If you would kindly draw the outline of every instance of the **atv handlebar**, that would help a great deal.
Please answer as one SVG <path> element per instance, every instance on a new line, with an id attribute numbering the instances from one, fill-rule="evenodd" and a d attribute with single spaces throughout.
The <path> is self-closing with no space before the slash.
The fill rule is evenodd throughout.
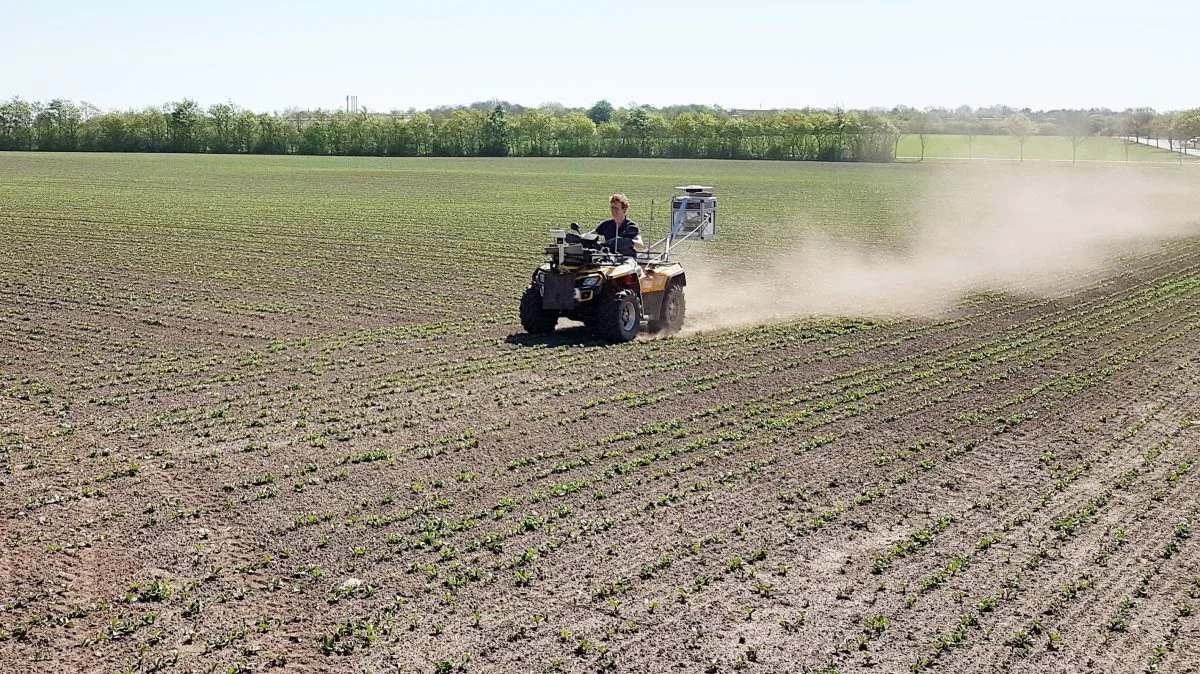
<path id="1" fill-rule="evenodd" d="M 634 246 L 634 239 L 626 237 L 615 237 L 610 246 L 599 234 L 593 233 L 583 234 L 567 233 L 564 240 L 568 243 L 581 245 L 584 249 L 626 257 L 637 257 L 637 252 Z M 578 231 L 577 225 L 572 223 L 574 230 Z"/>

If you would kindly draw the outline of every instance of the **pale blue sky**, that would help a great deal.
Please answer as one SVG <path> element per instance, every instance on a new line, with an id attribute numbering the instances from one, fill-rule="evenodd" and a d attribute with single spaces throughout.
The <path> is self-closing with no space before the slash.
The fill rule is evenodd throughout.
<path id="1" fill-rule="evenodd" d="M 1082 1 L 970 0 L 777 2 L 754 0 L 667 2 L 608 0 L 604 2 L 436 0 L 418 3 L 376 0 L 265 2 L 214 0 L 199 2 L 105 2 L 0 0 L 0 100 L 16 95 L 28 100 L 73 99 L 108 109 L 140 108 L 189 97 L 205 105 L 230 101 L 260 112 L 293 106 L 339 108 L 350 93 L 368 110 L 423 108 L 498 98 L 530 106 L 552 101 L 584 107 L 603 97 L 616 105 L 698 103 L 737 107 L 990 105 L 996 103 L 1035 108 L 1148 105 L 1163 110 L 1200 106 L 1200 0 Z"/>

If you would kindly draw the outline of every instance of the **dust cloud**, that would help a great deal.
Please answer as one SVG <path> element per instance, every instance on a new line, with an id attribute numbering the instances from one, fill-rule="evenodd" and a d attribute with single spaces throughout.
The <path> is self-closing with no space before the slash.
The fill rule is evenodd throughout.
<path id="1" fill-rule="evenodd" d="M 754 260 L 724 260 L 708 252 L 683 261 L 688 277 L 686 333 L 819 315 L 873 318 L 935 318 L 952 310 L 964 296 L 974 292 L 992 291 L 1051 296 L 1079 286 L 1083 273 L 1112 271 L 1116 256 L 1149 250 L 1172 238 L 1200 234 L 1200 172 L 1150 168 L 986 167 L 960 166 L 912 167 L 933 174 L 924 192 L 910 199 L 910 212 L 895 214 L 908 235 L 865 245 L 842 236 L 794 233 L 835 229 L 796 214 L 780 213 L 782 224 L 769 230 L 771 239 L 752 249 L 771 251 Z M 848 212 L 863 212 L 867 204 L 846 204 Z"/>

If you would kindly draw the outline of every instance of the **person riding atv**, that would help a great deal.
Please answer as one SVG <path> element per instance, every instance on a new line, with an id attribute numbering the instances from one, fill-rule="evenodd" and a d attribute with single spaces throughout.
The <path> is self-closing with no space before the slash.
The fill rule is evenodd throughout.
<path id="1" fill-rule="evenodd" d="M 603 246 L 612 252 L 632 257 L 639 251 L 644 251 L 646 247 L 643 243 L 637 223 L 626 218 L 629 205 L 628 197 L 621 193 L 615 193 L 610 198 L 610 211 L 613 217 L 599 224 L 592 232 L 604 238 Z"/>
<path id="2" fill-rule="evenodd" d="M 681 187 L 688 195 L 673 197 L 671 226 L 665 237 L 649 246 L 643 244 L 639 225 L 626 218 L 628 200 L 622 193 L 610 196 L 611 219 L 600 223 L 595 229 L 584 234 L 577 223 L 572 222 L 569 229 L 550 229 L 551 244 L 544 249 L 545 261 L 534 270 L 520 300 L 519 313 L 522 326 L 528 334 L 552 334 L 560 318 L 579 321 L 601 338 L 612 343 L 629 342 L 644 329 L 650 333 L 675 334 L 682 328 L 686 311 L 685 287 L 688 283 L 682 266 L 671 258 L 671 246 L 689 240 L 711 240 L 716 234 L 716 199 L 709 187 L 691 185 Z"/>

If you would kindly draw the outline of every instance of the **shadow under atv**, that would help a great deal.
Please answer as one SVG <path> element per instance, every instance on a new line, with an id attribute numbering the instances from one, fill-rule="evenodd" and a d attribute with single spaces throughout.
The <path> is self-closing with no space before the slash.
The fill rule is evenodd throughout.
<path id="1" fill-rule="evenodd" d="M 528 347 L 542 346 L 553 347 L 569 345 L 586 346 L 615 346 L 595 335 L 592 330 L 580 324 L 559 327 L 552 333 L 539 335 L 520 332 L 509 335 L 505 338 L 505 342 L 514 345 Z"/>
<path id="2" fill-rule="evenodd" d="M 527 347 L 536 347 L 540 346 L 553 347 L 569 345 L 582 346 L 600 346 L 613 347 L 623 345 L 610 342 L 596 335 L 594 331 L 581 324 L 576 323 L 558 327 L 553 333 L 539 335 L 520 332 L 508 335 L 505 339 L 505 343 Z M 669 337 L 666 333 L 642 330 L 632 342 Z"/>

